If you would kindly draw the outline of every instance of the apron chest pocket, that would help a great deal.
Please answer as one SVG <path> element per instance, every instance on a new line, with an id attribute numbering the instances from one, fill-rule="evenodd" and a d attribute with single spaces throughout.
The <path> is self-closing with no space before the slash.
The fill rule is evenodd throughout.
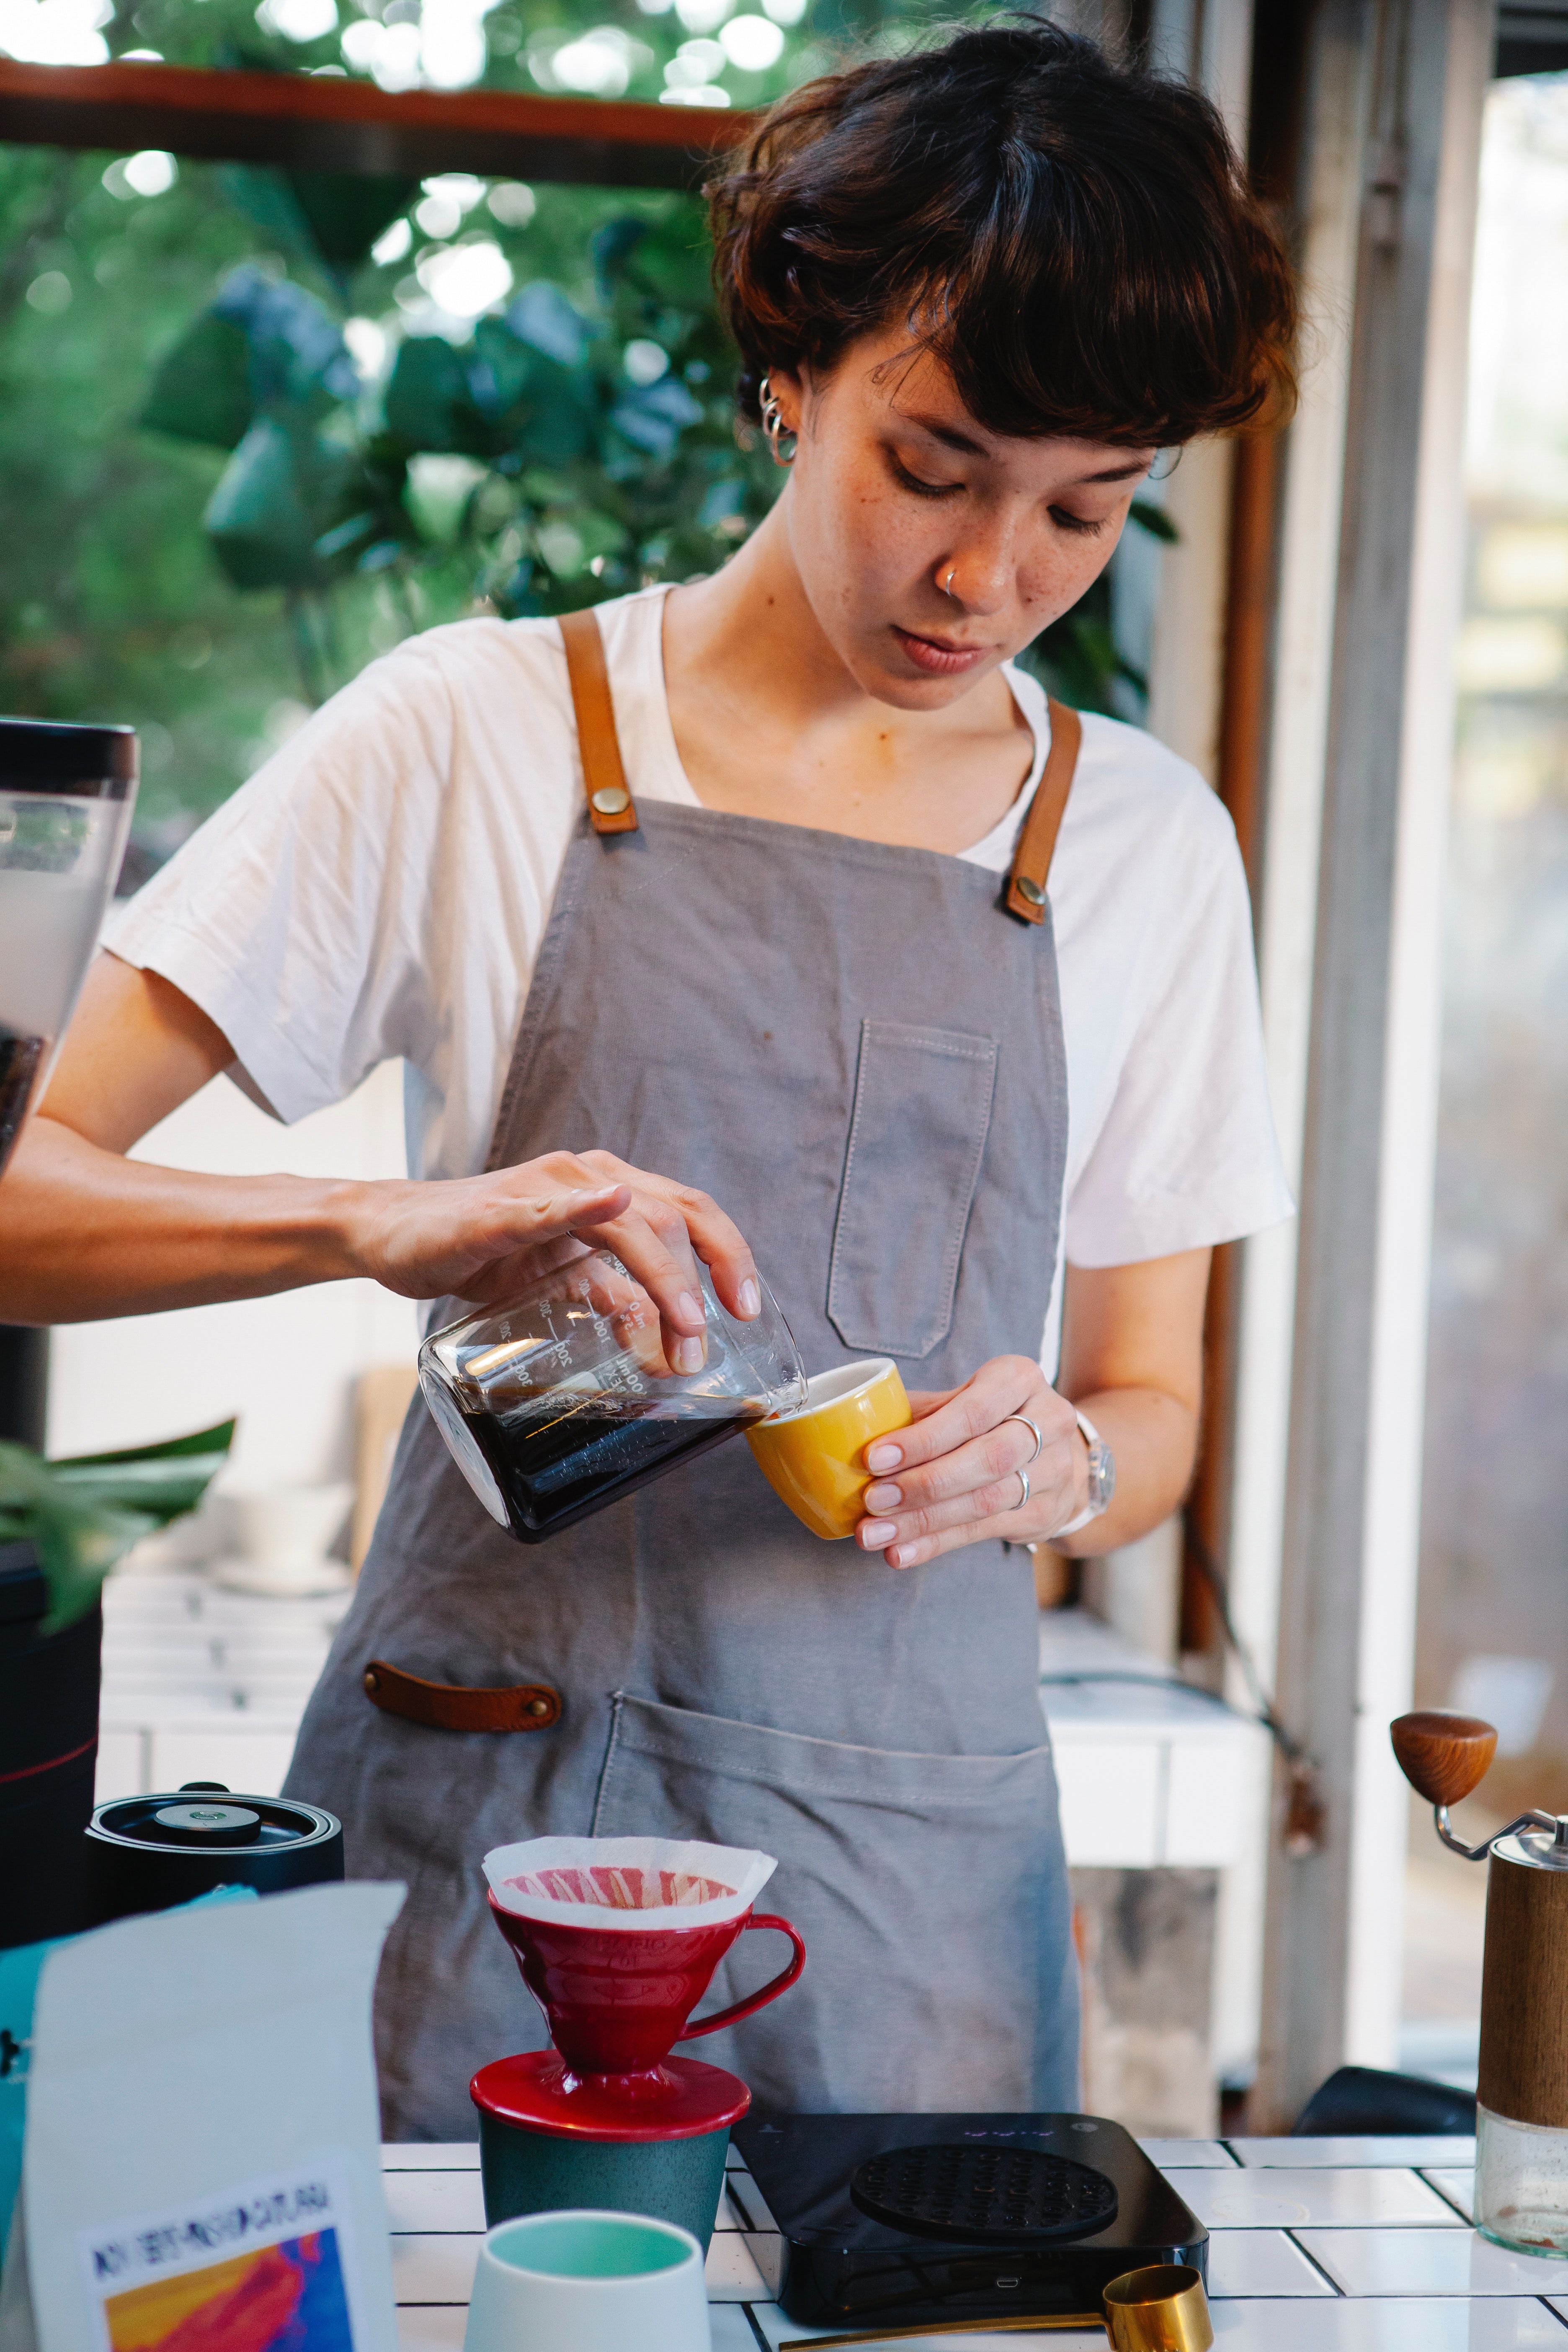
<path id="1" fill-rule="evenodd" d="M 995 1040 L 976 1034 L 867 1019 L 862 1022 L 856 1093 L 834 1239 L 827 1299 L 827 1313 L 842 1341 L 851 1349 L 921 1359 L 939 1344 L 949 1330 L 962 1249 L 990 1122 L 997 1053 Z"/>

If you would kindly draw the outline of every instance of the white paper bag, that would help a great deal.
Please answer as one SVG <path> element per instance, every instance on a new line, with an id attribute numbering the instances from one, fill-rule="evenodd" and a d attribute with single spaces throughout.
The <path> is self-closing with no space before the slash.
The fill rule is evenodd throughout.
<path id="1" fill-rule="evenodd" d="M 726 1923 L 748 1910 L 777 1866 L 774 1858 L 758 1851 L 733 1849 L 698 1842 L 645 1838 L 544 1837 L 494 1849 L 483 1858 L 486 1875 L 498 1905 L 518 1915 L 559 1924 L 634 1930 L 648 1925 L 648 1912 L 658 1912 L 659 1927 L 691 1927 Z"/>
<path id="2" fill-rule="evenodd" d="M 395 2352 L 396 2337 L 371 2033 L 371 1997 L 383 1939 L 404 1898 L 400 1885 L 319 1885 L 237 1906 L 137 1916 L 70 1942 L 45 1962 L 35 2011 L 21 2212 L 38 2352 L 156 2352 L 163 2344 L 230 2346 L 288 2341 L 291 2352 Z"/>

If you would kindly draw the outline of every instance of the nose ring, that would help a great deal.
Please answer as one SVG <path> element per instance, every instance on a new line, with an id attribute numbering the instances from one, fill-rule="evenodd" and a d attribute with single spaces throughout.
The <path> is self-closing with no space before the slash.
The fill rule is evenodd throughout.
<path id="1" fill-rule="evenodd" d="M 952 581 L 955 575 L 956 566 L 952 566 L 942 584 L 942 593 L 950 596 L 952 594 Z"/>

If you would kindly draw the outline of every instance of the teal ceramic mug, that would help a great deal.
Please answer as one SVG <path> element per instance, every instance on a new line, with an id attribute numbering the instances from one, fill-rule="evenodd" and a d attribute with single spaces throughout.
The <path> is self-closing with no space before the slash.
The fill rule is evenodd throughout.
<path id="1" fill-rule="evenodd" d="M 464 2352 L 712 2352 L 701 2252 L 692 2235 L 663 2221 L 624 2213 L 589 2210 L 541 2213 L 505 2222 L 489 2231 L 480 2251 L 464 2342 Z"/>

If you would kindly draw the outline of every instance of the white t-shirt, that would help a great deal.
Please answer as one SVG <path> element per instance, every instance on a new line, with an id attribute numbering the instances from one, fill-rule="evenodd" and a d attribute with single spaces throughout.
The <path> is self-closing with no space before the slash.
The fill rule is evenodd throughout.
<path id="1" fill-rule="evenodd" d="M 104 942 L 118 957 L 171 980 L 224 1031 L 254 1089 L 288 1123 L 344 1097 L 384 1059 L 405 1059 L 409 1168 L 427 1177 L 468 1176 L 483 1167 L 537 954 L 584 793 L 564 657 L 554 622 L 475 619 L 428 631 L 376 662 L 320 711 L 156 875 L 109 927 Z M 1229 816 L 1198 773 L 1141 730 L 1090 714 L 1049 881 L 1060 977 L 1070 1113 L 1062 1234 L 1041 1241 L 1086 1268 L 1142 1260 L 1248 1234 L 1292 1213 L 1269 1110 L 1245 879 Z M 598 607 L 626 770 L 634 795 L 697 806 L 669 726 L 662 659 L 662 588 Z M 1005 674 L 1037 740 L 1032 774 L 1005 819 L 963 856 L 1005 872 L 1049 741 L 1046 698 L 1036 681 L 1011 667 Z M 1059 1279 L 1043 1354 L 1055 1364 Z"/>

